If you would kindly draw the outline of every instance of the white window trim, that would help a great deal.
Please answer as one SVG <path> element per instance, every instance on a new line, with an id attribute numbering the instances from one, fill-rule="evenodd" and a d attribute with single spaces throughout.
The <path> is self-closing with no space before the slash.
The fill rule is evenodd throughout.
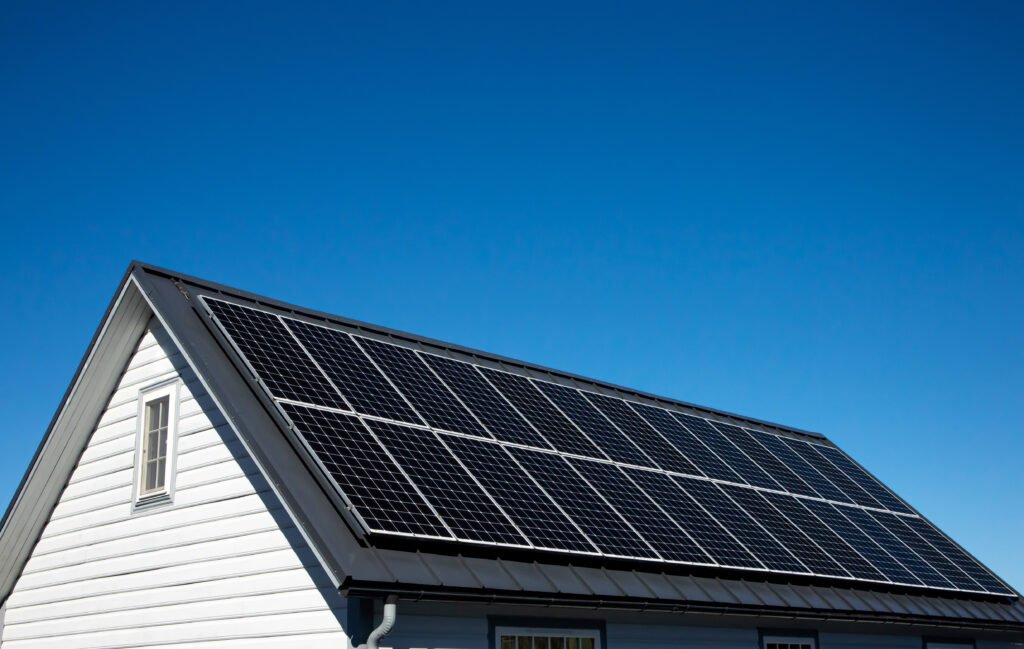
<path id="1" fill-rule="evenodd" d="M 570 628 L 536 627 L 496 626 L 494 634 L 495 649 L 500 649 L 502 638 L 506 636 L 537 636 L 560 637 L 590 638 L 594 640 L 595 649 L 601 649 L 601 631 L 597 628 Z"/>
<path id="2" fill-rule="evenodd" d="M 173 503 L 176 473 L 178 421 L 181 379 L 176 378 L 143 387 L 139 390 L 138 403 L 133 484 L 132 511 L 138 511 Z M 143 495 L 142 482 L 143 477 L 142 458 L 146 421 L 146 407 L 149 402 L 168 396 L 167 465 L 163 490 L 152 491 Z"/>
<path id="3" fill-rule="evenodd" d="M 816 649 L 817 646 L 815 638 L 808 636 L 767 635 L 764 635 L 762 643 L 762 649 L 765 649 L 770 643 L 791 644 L 809 644 L 812 649 Z"/>

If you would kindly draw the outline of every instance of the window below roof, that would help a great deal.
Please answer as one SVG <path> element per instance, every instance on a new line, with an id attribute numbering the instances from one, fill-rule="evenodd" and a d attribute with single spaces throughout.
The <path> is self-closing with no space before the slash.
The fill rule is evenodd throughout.
<path id="1" fill-rule="evenodd" d="M 816 642 L 814 638 L 805 636 L 765 635 L 763 638 L 762 649 L 816 649 Z"/>
<path id="2" fill-rule="evenodd" d="M 600 649 L 600 630 L 594 629 L 507 627 L 496 627 L 495 632 L 496 649 Z"/>
<path id="3" fill-rule="evenodd" d="M 135 479 L 133 509 L 149 508 L 170 503 L 173 497 L 177 418 L 180 381 L 174 380 L 142 389 L 139 395 L 138 428 L 136 442 Z"/>

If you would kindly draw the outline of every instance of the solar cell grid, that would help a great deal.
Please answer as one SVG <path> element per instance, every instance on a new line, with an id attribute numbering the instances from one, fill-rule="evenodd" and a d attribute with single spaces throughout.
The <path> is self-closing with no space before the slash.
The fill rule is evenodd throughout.
<path id="1" fill-rule="evenodd" d="M 847 506 L 836 506 L 842 513 L 866 534 L 885 549 L 892 557 L 898 561 L 921 581 L 931 587 L 951 589 L 956 587 L 946 579 L 897 537 L 892 534 L 865 510 Z"/>
<path id="2" fill-rule="evenodd" d="M 716 479 L 742 483 L 743 479 L 717 456 L 711 449 L 687 429 L 666 410 L 637 403 L 629 403 L 631 407 L 668 440 L 685 454 L 701 473 L 696 475 L 705 475 Z"/>
<path id="3" fill-rule="evenodd" d="M 837 507 L 829 503 L 815 500 L 805 500 L 801 502 L 853 547 L 866 559 L 871 563 L 893 583 L 911 585 L 923 585 L 917 578 L 842 514 Z"/>
<path id="4" fill-rule="evenodd" d="M 724 566 L 761 569 L 765 568 L 732 534 L 701 507 L 699 503 L 683 490 L 666 474 L 634 469 L 625 469 L 626 473 L 682 527 L 686 530 L 697 543 L 719 564 Z"/>
<path id="5" fill-rule="evenodd" d="M 801 478 L 763 446 L 744 429 L 727 424 L 715 422 L 715 426 L 722 434 L 751 458 L 770 475 L 780 486 L 784 490 L 791 493 L 816 497 L 816 494 Z"/>
<path id="6" fill-rule="evenodd" d="M 803 505 L 800 500 L 790 496 L 772 493 L 763 493 L 764 497 L 774 505 L 831 557 L 853 576 L 862 579 L 885 582 L 886 578 L 853 547 Z"/>
<path id="7" fill-rule="evenodd" d="M 658 558 L 648 546 L 626 523 L 571 467 L 564 458 L 557 455 L 518 448 L 510 447 L 512 453 L 545 490 L 564 510 L 568 511 L 587 535 L 605 554 L 636 558 Z"/>
<path id="8" fill-rule="evenodd" d="M 597 553 L 598 549 L 592 545 L 575 525 L 515 462 L 511 456 L 498 444 L 451 435 L 442 435 L 441 439 L 468 468 L 535 546 L 549 549 L 590 553 Z"/>
<path id="9" fill-rule="evenodd" d="M 671 444 L 630 408 L 623 400 L 593 393 L 583 392 L 586 398 L 624 433 L 632 440 L 662 469 L 693 475 L 703 475 L 676 447 Z"/>
<path id="10" fill-rule="evenodd" d="M 450 391 L 420 359 L 414 351 L 406 348 L 366 338 L 356 337 L 356 341 L 381 368 L 412 404 L 429 425 L 437 428 L 486 437 L 490 436 Z"/>
<path id="11" fill-rule="evenodd" d="M 774 535 L 777 540 L 785 547 L 811 572 L 815 574 L 842 577 L 850 577 L 849 573 L 825 552 L 806 534 L 799 528 L 799 524 L 792 522 L 774 507 L 759 492 L 741 487 L 726 485 L 721 487 L 751 516 Z"/>
<path id="12" fill-rule="evenodd" d="M 535 385 L 551 400 L 591 438 L 597 446 L 601 448 L 610 459 L 639 466 L 653 467 L 654 463 L 628 438 L 620 431 L 575 389 L 538 380 Z"/>
<path id="13" fill-rule="evenodd" d="M 218 300 L 205 298 L 206 303 L 222 329 L 235 344 L 263 383 L 274 397 L 348 410 L 349 406 L 305 353 L 277 316 L 266 312 Z"/>
<path id="14" fill-rule="evenodd" d="M 509 404 L 495 389 L 472 365 L 430 354 L 423 354 L 421 357 L 482 422 L 496 438 L 504 441 L 542 448 L 551 448 Z"/>
<path id="15" fill-rule="evenodd" d="M 404 422 L 420 424 L 425 424 L 347 333 L 291 319 L 287 324 L 300 342 L 351 404 L 357 412 Z"/>
<path id="16" fill-rule="evenodd" d="M 939 551 L 948 559 L 989 592 L 1013 595 L 1013 591 L 1009 589 L 991 573 L 949 539 L 941 534 L 927 522 L 919 518 L 900 518 L 904 523 Z"/>
<path id="17" fill-rule="evenodd" d="M 913 512 L 887 488 L 853 462 L 840 450 L 830 447 L 819 445 L 814 445 L 814 450 L 823 455 L 850 478 L 873 497 L 887 509 L 898 512 L 907 513 Z"/>
<path id="18" fill-rule="evenodd" d="M 366 422 L 416 486 L 417 486 L 457 538 L 478 541 L 524 546 L 529 545 L 510 521 L 432 432 L 380 421 L 371 420 Z"/>
<path id="19" fill-rule="evenodd" d="M 928 563 L 945 578 L 959 588 L 967 590 L 980 591 L 985 590 L 965 573 L 959 569 L 942 554 L 903 523 L 902 518 L 893 514 L 878 512 L 867 512 L 890 532 L 896 536 Z"/>
<path id="20" fill-rule="evenodd" d="M 779 571 L 805 574 L 809 572 L 793 555 L 768 533 L 751 517 L 731 500 L 716 484 L 691 478 L 673 477 L 674 481 L 695 499 L 738 539 L 769 569 Z"/>
<path id="21" fill-rule="evenodd" d="M 550 444 L 560 451 L 592 457 L 605 458 L 604 454 L 538 390 L 530 380 L 521 376 L 485 368 L 480 368 L 484 375 L 547 440 Z"/>
<path id="22" fill-rule="evenodd" d="M 616 466 L 592 461 L 573 459 L 569 461 L 579 472 L 633 527 L 665 560 L 712 565 L 713 560 L 643 492 Z"/>
<path id="23" fill-rule="evenodd" d="M 854 502 L 867 507 L 884 508 L 884 506 L 837 468 L 820 453 L 815 450 L 815 445 L 792 439 L 785 439 L 784 443 L 795 451 L 820 473 Z"/>
<path id="24" fill-rule="evenodd" d="M 732 443 L 709 422 L 705 419 L 681 413 L 672 413 L 674 417 L 703 442 L 713 450 L 715 454 L 741 476 L 741 482 L 771 489 L 783 488 L 776 482 L 736 446 Z"/>
<path id="25" fill-rule="evenodd" d="M 806 483 L 813 488 L 817 495 L 825 499 L 843 503 L 853 503 L 852 499 L 847 496 L 830 482 L 819 472 L 784 442 L 782 438 L 775 435 L 755 432 L 757 440 L 798 475 Z"/>
<path id="26" fill-rule="evenodd" d="M 451 538 L 450 534 L 424 500 L 357 417 L 285 403 L 281 406 L 298 431 L 314 451 L 342 493 L 346 495 L 370 529 L 385 532 L 424 535 Z"/>

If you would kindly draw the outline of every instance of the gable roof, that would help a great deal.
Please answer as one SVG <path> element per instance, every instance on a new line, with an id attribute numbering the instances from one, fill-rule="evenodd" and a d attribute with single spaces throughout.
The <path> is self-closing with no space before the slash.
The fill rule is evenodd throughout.
<path id="1" fill-rule="evenodd" d="M 463 600 L 632 609 L 772 615 L 874 621 L 1024 633 L 1024 606 L 1017 598 L 973 597 L 832 584 L 790 576 L 753 579 L 733 572 L 636 565 L 602 559 L 591 561 L 518 551 L 482 550 L 478 547 L 422 544 L 403 546 L 366 538 L 346 503 L 240 357 L 203 308 L 198 296 L 226 298 L 339 328 L 500 367 L 529 376 L 542 375 L 591 387 L 596 391 L 628 397 L 762 431 L 825 442 L 821 435 L 631 390 L 430 339 L 304 309 L 145 264 L 132 263 L 4 520 L 0 535 L 0 556 L 14 558 L 0 575 L 0 602 L 7 596 L 93 427 L 102 403 L 126 359 L 125 354 L 152 312 L 158 317 L 264 474 L 339 588 L 354 597 L 393 593 L 418 599 Z"/>

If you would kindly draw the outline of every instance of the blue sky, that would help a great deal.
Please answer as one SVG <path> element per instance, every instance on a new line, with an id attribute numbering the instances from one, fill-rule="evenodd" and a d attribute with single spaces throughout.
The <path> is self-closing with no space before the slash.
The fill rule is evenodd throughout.
<path id="1" fill-rule="evenodd" d="M 302 7 L 253 3 L 241 14 L 232 3 L 4 3 L 0 12 L 0 284 L 7 302 L 0 328 L 6 347 L 0 380 L 5 425 L 0 434 L 0 502 L 9 500 L 129 259 L 137 258 L 305 305 L 493 351 L 674 397 L 824 432 L 1014 585 L 1024 589 L 1022 486 L 1024 347 L 1024 3 L 715 3 L 458 4 L 316 3 Z"/>

